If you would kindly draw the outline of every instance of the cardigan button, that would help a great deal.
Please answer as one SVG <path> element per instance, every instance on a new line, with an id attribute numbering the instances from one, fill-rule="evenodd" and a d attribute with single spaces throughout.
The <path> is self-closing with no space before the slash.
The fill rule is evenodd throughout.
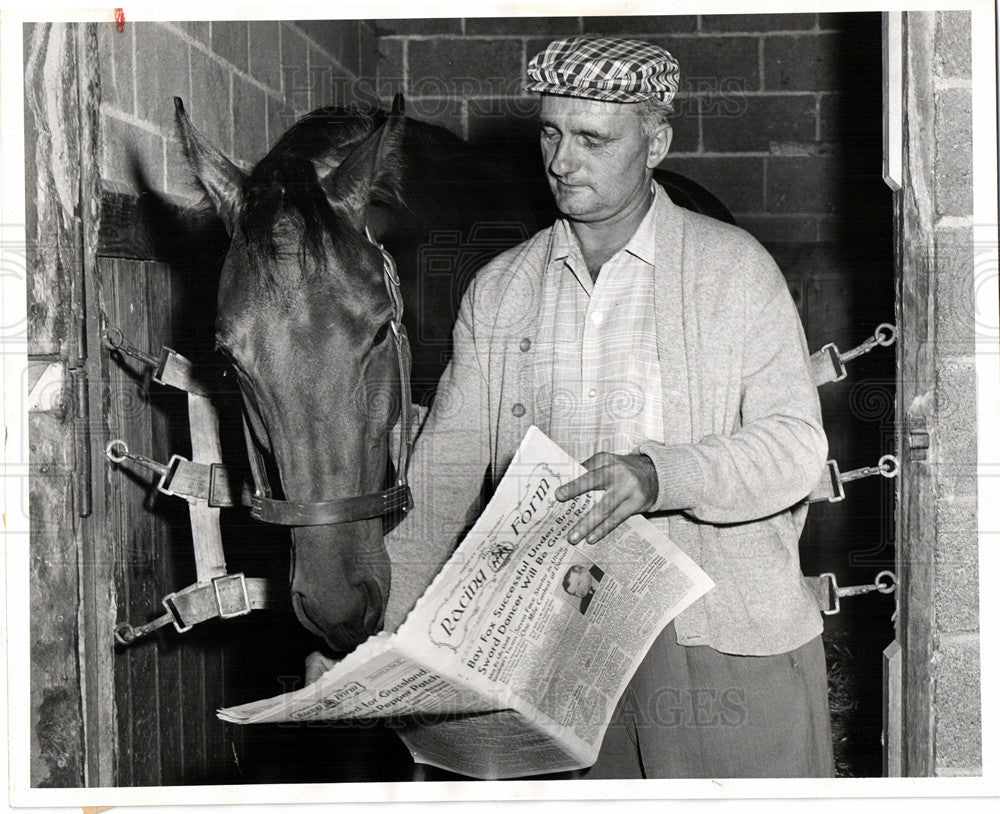
<path id="1" fill-rule="evenodd" d="M 526 352 L 530 349 L 531 345 L 531 338 L 525 337 L 519 342 L 519 347 L 522 352 Z"/>
<path id="2" fill-rule="evenodd" d="M 515 403 L 510 410 L 515 417 L 519 418 L 525 415 L 526 410 L 523 404 L 519 403 Z"/>

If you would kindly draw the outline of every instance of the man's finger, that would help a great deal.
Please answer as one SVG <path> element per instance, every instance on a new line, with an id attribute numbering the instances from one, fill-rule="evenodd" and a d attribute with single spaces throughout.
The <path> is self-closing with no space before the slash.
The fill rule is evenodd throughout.
<path id="1" fill-rule="evenodd" d="M 627 501 L 627 495 L 620 495 L 612 489 L 608 491 L 596 505 L 582 517 L 569 533 L 568 538 L 569 543 L 575 543 L 584 538 L 588 538 L 588 543 L 591 534 L 619 509 L 621 505 Z"/>
<path id="2" fill-rule="evenodd" d="M 606 489 L 610 484 L 609 470 L 605 467 L 598 467 L 587 472 L 575 479 L 557 488 L 555 495 L 558 500 L 564 501 L 596 489 Z"/>
<path id="3" fill-rule="evenodd" d="M 593 455 L 584 461 L 581 464 L 585 469 L 590 470 L 610 464 L 614 461 L 615 456 L 607 452 L 602 451 Z"/>
<path id="4" fill-rule="evenodd" d="M 337 663 L 337 660 L 327 657 L 319 651 L 314 651 L 307 655 L 305 661 L 305 685 L 312 684 Z"/>
<path id="5" fill-rule="evenodd" d="M 628 518 L 636 513 L 633 501 L 628 500 L 624 500 L 592 530 L 586 535 L 585 542 L 589 545 L 595 544 L 628 519 Z"/>

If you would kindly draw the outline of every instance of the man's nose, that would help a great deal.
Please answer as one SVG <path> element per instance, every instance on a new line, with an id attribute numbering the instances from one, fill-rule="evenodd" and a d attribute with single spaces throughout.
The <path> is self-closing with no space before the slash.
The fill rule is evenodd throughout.
<path id="1" fill-rule="evenodd" d="M 568 139 L 562 139 L 557 146 L 549 163 L 549 168 L 551 173 L 559 177 L 563 177 L 572 173 L 576 166 L 576 160 Z"/>

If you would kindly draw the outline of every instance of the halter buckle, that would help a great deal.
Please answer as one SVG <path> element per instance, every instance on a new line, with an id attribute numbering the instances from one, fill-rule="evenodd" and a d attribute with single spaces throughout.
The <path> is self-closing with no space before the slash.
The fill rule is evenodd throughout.
<path id="1" fill-rule="evenodd" d="M 243 572 L 216 577 L 212 580 L 218 611 L 219 618 L 226 619 L 249 614 L 252 609 L 244 574 Z"/>

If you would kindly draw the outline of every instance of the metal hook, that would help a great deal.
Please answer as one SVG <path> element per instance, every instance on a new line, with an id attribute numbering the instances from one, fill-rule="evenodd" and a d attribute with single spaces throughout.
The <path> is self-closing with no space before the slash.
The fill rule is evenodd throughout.
<path id="1" fill-rule="evenodd" d="M 881 323 L 876 328 L 873 337 L 876 343 L 884 347 L 890 346 L 895 342 L 897 330 L 895 324 L 885 323 Z"/>
<path id="2" fill-rule="evenodd" d="M 891 570 L 883 570 L 877 575 L 874 581 L 877 590 L 883 594 L 891 594 L 896 590 L 897 580 L 896 575 Z"/>
<path id="3" fill-rule="evenodd" d="M 900 468 L 898 458 L 891 454 L 887 454 L 880 457 L 877 467 L 881 475 L 886 478 L 895 478 L 899 473 Z"/>
<path id="4" fill-rule="evenodd" d="M 106 446 L 105 453 L 108 458 L 115 463 L 120 464 L 127 460 L 129 455 L 129 449 L 125 441 L 121 439 L 112 439 Z M 117 454 L 113 451 L 116 446 L 121 448 L 123 451 Z"/>

